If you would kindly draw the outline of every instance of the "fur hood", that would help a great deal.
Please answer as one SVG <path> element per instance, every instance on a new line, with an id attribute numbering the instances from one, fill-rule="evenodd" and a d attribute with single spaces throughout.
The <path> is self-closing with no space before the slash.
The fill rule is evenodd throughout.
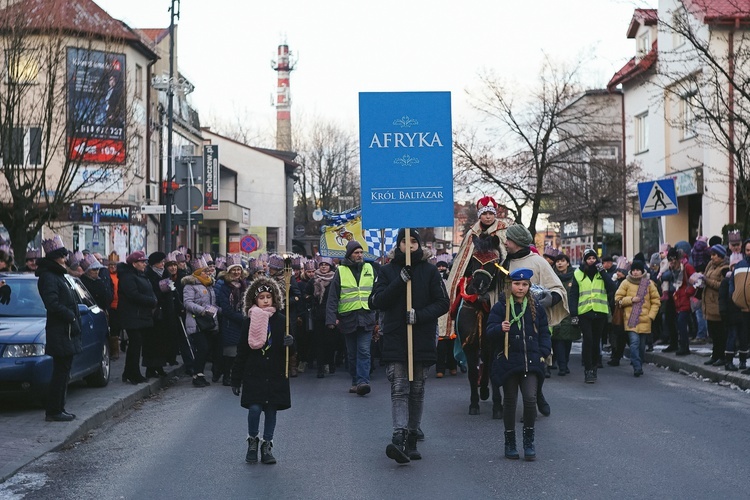
<path id="1" fill-rule="evenodd" d="M 249 310 L 254 304 L 254 299 L 256 292 L 261 285 L 270 286 L 273 291 L 275 307 L 278 312 L 284 309 L 284 300 L 280 288 L 274 279 L 266 277 L 258 277 L 249 285 L 244 298 L 244 306 L 243 311 L 246 316 Z"/>
<path id="2" fill-rule="evenodd" d="M 181 283 L 183 286 L 194 285 L 202 285 L 202 284 L 196 277 L 191 274 L 182 278 Z M 212 286 L 215 284 L 215 280 L 211 277 L 211 283 L 207 286 Z"/>

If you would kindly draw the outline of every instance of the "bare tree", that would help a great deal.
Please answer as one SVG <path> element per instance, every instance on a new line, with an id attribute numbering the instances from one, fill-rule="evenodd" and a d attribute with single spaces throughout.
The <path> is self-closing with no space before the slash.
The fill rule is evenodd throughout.
<path id="1" fill-rule="evenodd" d="M 123 46 L 123 40 L 112 38 L 107 40 L 74 38 L 68 30 L 39 26 L 39 13 L 23 10 L 23 4 L 0 2 L 0 59 L 3 71 L 0 93 L 0 220 L 9 233 L 14 253 L 22 258 L 29 242 L 35 238 L 43 226 L 57 219 L 73 203 L 93 199 L 97 195 L 88 189 L 95 185 L 126 186 L 132 176 L 125 168 L 132 155 L 126 150 L 125 131 L 133 120 L 134 110 L 128 107 L 125 84 L 125 56 L 107 48 Z"/>
<path id="2" fill-rule="evenodd" d="M 235 112 L 232 117 L 227 118 L 223 115 L 218 115 L 213 112 L 209 112 L 208 116 L 205 120 L 211 130 L 223 136 L 241 143 L 257 147 L 272 149 L 275 145 L 275 136 L 273 130 L 273 124 L 269 123 L 266 127 L 254 123 L 250 111 L 246 108 L 235 106 Z"/>
<path id="3" fill-rule="evenodd" d="M 562 114 L 567 104 L 583 91 L 578 79 L 582 61 L 570 66 L 555 63 L 546 58 L 540 73 L 539 85 L 519 100 L 503 81 L 491 73 L 480 76 L 482 90 L 477 94 L 470 95 L 476 108 L 487 115 L 494 126 L 491 132 L 496 134 L 494 141 L 478 140 L 475 134 L 465 134 L 457 139 L 455 143 L 457 178 L 466 183 L 474 182 L 497 189 L 502 193 L 501 201 L 509 206 L 509 210 L 518 220 L 522 209 L 530 208 L 531 217 L 527 225 L 533 236 L 536 232 L 537 219 L 543 210 L 543 202 L 549 185 L 544 181 L 559 165 L 561 149 L 569 149 L 574 142 L 584 139 L 564 127 L 567 122 L 580 123 L 585 122 L 587 110 L 583 110 L 573 116 Z"/>
<path id="4" fill-rule="evenodd" d="M 656 83 L 659 96 L 667 101 L 665 107 L 674 102 L 677 113 L 665 113 L 668 124 L 676 130 L 682 130 L 683 138 L 694 138 L 698 146 L 697 151 L 711 150 L 727 156 L 726 164 L 705 164 L 703 155 L 691 154 L 691 162 L 711 170 L 714 176 L 725 180 L 731 192 L 729 199 L 717 199 L 712 192 L 704 192 L 704 196 L 713 196 L 716 201 L 728 202 L 729 210 L 735 210 L 732 201 L 737 198 L 737 219 L 742 225 L 744 235 L 750 231 L 750 218 L 746 215 L 750 206 L 750 0 L 727 0 L 720 2 L 708 0 L 674 0 L 674 8 L 660 13 L 659 25 L 660 37 L 671 37 L 671 49 L 665 49 L 666 44 L 660 44 Z"/>
<path id="5" fill-rule="evenodd" d="M 299 209 L 297 220 L 304 224 L 309 223 L 309 216 L 312 208 L 318 207 L 330 210 L 348 207 L 342 203 L 341 197 L 351 197 L 352 206 L 359 201 L 359 158 L 357 141 L 353 135 L 336 124 L 325 120 L 314 119 L 305 123 L 294 133 L 295 141 L 294 148 L 298 154 L 297 161 L 301 166 L 298 172 L 299 181 L 294 185 Z"/>

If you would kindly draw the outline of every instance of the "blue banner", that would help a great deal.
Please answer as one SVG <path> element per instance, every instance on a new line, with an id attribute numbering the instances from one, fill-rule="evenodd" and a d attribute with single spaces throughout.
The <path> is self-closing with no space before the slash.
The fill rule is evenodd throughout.
<path id="1" fill-rule="evenodd" d="M 429 227 L 452 226 L 454 214 L 453 199 L 451 97 L 449 92 L 405 92 L 401 93 L 359 93 L 360 130 L 361 192 L 363 226 L 370 228 L 399 227 Z"/>

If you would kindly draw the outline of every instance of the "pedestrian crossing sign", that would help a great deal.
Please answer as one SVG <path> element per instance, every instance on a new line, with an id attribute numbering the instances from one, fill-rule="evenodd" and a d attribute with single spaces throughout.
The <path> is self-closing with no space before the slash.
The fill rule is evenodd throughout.
<path id="1" fill-rule="evenodd" d="M 674 178 L 643 182 L 638 184 L 638 192 L 642 219 L 651 218 L 678 214 L 677 198 Z"/>

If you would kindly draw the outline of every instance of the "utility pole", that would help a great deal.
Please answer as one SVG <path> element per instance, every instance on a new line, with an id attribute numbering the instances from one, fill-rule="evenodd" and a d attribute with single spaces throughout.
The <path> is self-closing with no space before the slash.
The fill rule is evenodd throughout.
<path id="1" fill-rule="evenodd" d="M 173 136 L 174 67 L 174 35 L 175 19 L 179 19 L 179 15 L 180 0 L 171 0 L 170 15 L 169 40 L 169 83 L 167 89 L 168 108 L 167 111 L 168 126 L 167 141 L 167 168 L 166 197 L 165 201 L 166 211 L 165 223 L 167 227 L 166 232 L 165 253 L 169 254 L 172 250 L 173 230 L 172 217 L 173 195 L 173 187 L 172 183 L 173 173 Z"/>

